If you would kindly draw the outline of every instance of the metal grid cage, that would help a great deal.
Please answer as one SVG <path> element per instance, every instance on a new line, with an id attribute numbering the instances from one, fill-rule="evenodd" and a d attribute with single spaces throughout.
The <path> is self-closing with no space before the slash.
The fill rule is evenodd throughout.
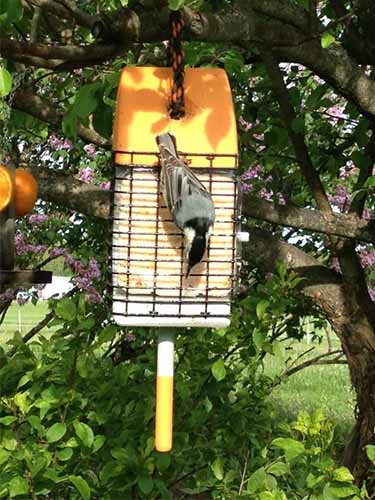
<path id="1" fill-rule="evenodd" d="M 166 326 L 199 326 L 224 327 L 230 323 L 230 304 L 236 283 L 237 265 L 236 235 L 239 228 L 239 209 L 236 173 L 238 155 L 198 154 L 183 153 L 187 161 L 193 157 L 201 159 L 205 167 L 194 167 L 194 172 L 210 193 L 214 202 L 216 218 L 214 227 L 206 253 L 200 264 L 194 267 L 189 278 L 185 280 L 184 255 L 185 250 L 183 234 L 174 224 L 169 211 L 164 202 L 160 180 L 161 169 L 158 165 L 158 153 L 115 151 L 115 158 L 117 153 L 130 155 L 129 165 L 114 165 L 111 212 L 112 226 L 112 243 L 110 259 L 110 267 L 112 275 L 112 294 L 114 319 L 121 325 Z M 233 168 L 215 168 L 215 161 L 222 157 L 233 158 Z M 149 157 L 148 165 L 155 159 L 155 166 L 140 164 L 137 159 Z"/>

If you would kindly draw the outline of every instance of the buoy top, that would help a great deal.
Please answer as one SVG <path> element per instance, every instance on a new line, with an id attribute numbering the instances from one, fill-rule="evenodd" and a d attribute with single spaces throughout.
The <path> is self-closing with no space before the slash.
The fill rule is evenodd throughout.
<path id="1" fill-rule="evenodd" d="M 10 203 L 13 195 L 13 182 L 11 173 L 9 169 L 3 165 L 0 165 L 0 212 L 4 211 Z"/>

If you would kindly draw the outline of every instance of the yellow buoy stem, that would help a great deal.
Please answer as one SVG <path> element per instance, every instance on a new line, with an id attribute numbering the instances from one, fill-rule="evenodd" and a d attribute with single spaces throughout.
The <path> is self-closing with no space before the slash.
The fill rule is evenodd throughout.
<path id="1" fill-rule="evenodd" d="M 159 332 L 157 351 L 157 369 L 156 392 L 155 438 L 155 449 L 160 452 L 166 452 L 170 451 L 172 447 L 173 425 L 173 392 L 174 370 L 174 330 L 169 328 L 161 328 Z"/>

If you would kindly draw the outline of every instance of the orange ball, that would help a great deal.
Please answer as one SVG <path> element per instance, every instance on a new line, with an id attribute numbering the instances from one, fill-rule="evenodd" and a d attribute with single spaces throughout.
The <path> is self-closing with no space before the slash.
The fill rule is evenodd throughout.
<path id="1" fill-rule="evenodd" d="M 17 168 L 15 172 L 15 195 L 14 199 L 15 211 L 16 216 L 22 216 L 32 211 L 35 204 L 37 198 L 38 186 L 36 181 L 32 174 L 26 170 L 22 168 Z"/>
<path id="2" fill-rule="evenodd" d="M 11 173 L 8 168 L 3 165 L 0 165 L 0 212 L 6 209 L 10 202 L 13 194 L 13 186 L 12 177 Z"/>

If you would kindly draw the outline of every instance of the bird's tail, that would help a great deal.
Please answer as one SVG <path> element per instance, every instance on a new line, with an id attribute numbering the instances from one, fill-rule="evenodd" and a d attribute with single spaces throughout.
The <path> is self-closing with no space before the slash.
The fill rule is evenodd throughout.
<path id="1" fill-rule="evenodd" d="M 156 137 L 156 141 L 159 147 L 159 150 L 161 145 L 173 155 L 178 158 L 176 139 L 175 138 L 172 134 L 168 133 L 164 133 L 157 136 Z"/>

